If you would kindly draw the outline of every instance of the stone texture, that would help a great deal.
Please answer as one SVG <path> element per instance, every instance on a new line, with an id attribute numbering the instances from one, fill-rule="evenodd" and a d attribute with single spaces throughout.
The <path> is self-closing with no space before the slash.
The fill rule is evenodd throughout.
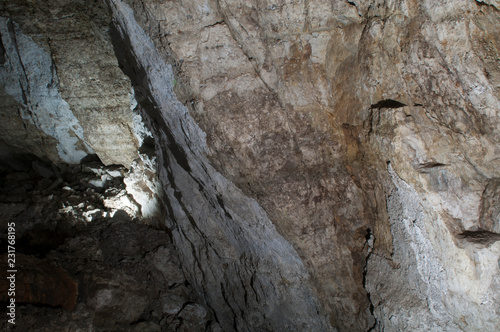
<path id="1" fill-rule="evenodd" d="M 60 0 L 55 3 L 33 3 L 29 1 L 0 1 L 1 30 L 3 49 L 0 76 L 3 83 L 2 102 L 0 106 L 2 150 L 6 153 L 29 153 L 48 158 L 55 162 L 77 163 L 89 153 L 96 153 L 105 164 L 119 164 L 129 167 L 137 155 L 138 144 L 132 133 L 132 112 L 130 106 L 130 83 L 118 67 L 108 34 L 109 15 L 101 1 Z"/>
<path id="2" fill-rule="evenodd" d="M 71 111 L 67 102 L 63 100 L 57 86 L 57 79 L 50 54 L 36 44 L 32 38 L 23 34 L 19 26 L 9 18 L 0 18 L 0 30 L 4 52 L 0 76 L 3 83 L 2 98 L 1 124 L 2 134 L 2 153 L 14 151 L 18 149 L 57 161 L 76 163 L 93 150 L 84 143 L 83 134 L 83 129 Z"/>
<path id="3" fill-rule="evenodd" d="M 135 21 L 131 10 L 125 3 L 112 1 L 109 5 L 116 23 L 116 54 L 124 57 L 121 63 L 135 85 L 136 99 L 142 107 L 152 129 L 156 142 L 160 176 L 168 204 L 167 210 L 174 223 L 166 223 L 172 232 L 173 240 L 178 248 L 191 283 L 208 307 L 213 310 L 223 330 L 239 329 L 244 330 L 260 329 L 275 330 L 304 329 L 327 330 L 328 326 L 319 311 L 318 304 L 306 281 L 309 277 L 296 252 L 278 233 L 264 212 L 255 201 L 247 197 L 229 181 L 214 170 L 205 157 L 204 135 L 189 115 L 187 108 L 179 102 L 173 92 L 174 79 L 172 67 L 166 64 L 142 30 Z"/>
<path id="4" fill-rule="evenodd" d="M 20 303 L 27 304 L 46 305 L 56 307 L 61 307 L 67 310 L 73 310 L 76 304 L 78 293 L 78 284 L 70 277 L 66 271 L 46 260 L 39 259 L 33 256 L 17 253 L 15 256 L 15 268 L 23 273 L 15 274 L 15 296 L 16 304 Z M 3 271 L 0 275 L 2 282 L 0 289 L 2 293 L 0 300 L 6 303 L 10 300 L 9 292 L 10 284 L 10 279 L 6 279 L 12 275 L 7 271 Z M 2 261 L 7 262 L 7 253 L 0 257 Z"/>
<path id="5" fill-rule="evenodd" d="M 0 328 L 4 331 L 163 331 L 221 331 L 211 313 L 198 302 L 180 267 L 180 262 L 167 232 L 163 229 L 155 229 L 144 224 L 139 215 L 133 219 L 123 211 L 112 213 L 103 206 L 101 194 L 82 185 L 90 174 L 78 172 L 83 169 L 97 175 L 114 169 L 94 162 L 76 167 L 68 166 L 64 173 L 60 167 L 54 167 L 65 181 L 71 175 L 82 180 L 72 182 L 73 190 L 47 189 L 45 179 L 35 172 L 12 172 L 8 174 L 0 173 L 0 243 L 6 248 L 8 224 L 14 223 L 16 230 L 16 325 L 7 324 L 7 320 L 0 321 Z M 0 301 L 7 302 L 7 271 L 3 270 L 2 275 Z M 103 213 L 90 220 L 81 211 L 101 209 Z M 61 213 L 61 206 L 70 207 L 74 213 Z M 15 191 L 22 186 L 25 191 L 20 197 Z M 110 181 L 108 189 L 118 186 L 117 182 Z M 7 253 L 0 256 L 6 263 Z M 67 187 L 69 183 L 63 182 L 58 185 Z"/>
<path id="6" fill-rule="evenodd" d="M 143 211 L 164 220 L 180 255 L 184 272 L 207 312 L 214 315 L 222 330 L 351 331 L 494 331 L 499 329 L 500 272 L 499 268 L 500 238 L 498 214 L 500 119 L 500 15 L 498 1 L 449 0 L 357 0 L 347 1 L 183 0 L 174 2 L 157 0 L 106 0 L 111 17 L 98 5 L 88 9 L 83 2 L 60 2 L 58 6 L 40 5 L 41 13 L 34 7 L 2 2 L 13 21 L 10 30 L 30 37 L 28 50 L 44 49 L 52 56 L 60 83 L 53 94 L 58 103 L 66 99 L 88 142 L 105 163 L 117 162 L 133 167 L 125 184 Z M 5 111 L 5 132 L 13 134 L 8 151 L 26 137 L 27 150 L 38 155 L 55 156 L 61 140 L 28 120 L 26 131 L 18 117 Z M 200 306 L 184 306 L 177 293 L 163 296 L 157 307 L 173 315 L 164 319 L 169 329 L 198 330 L 198 322 L 182 325 L 184 317 L 204 318 Z M 7 20 L 3 20 L 3 78 L 20 70 L 4 61 L 15 43 L 9 41 Z M 19 87 L 3 101 L 5 109 L 24 110 Z M 141 114 L 154 139 L 154 148 L 149 132 L 134 122 L 129 107 Z M 128 154 L 142 144 L 143 157 L 130 156 L 120 161 L 122 142 Z M 164 326 L 161 320 L 135 324 L 135 329 L 157 329 Z M 68 32 L 53 31 L 57 25 L 44 20 L 49 16 L 65 22 Z M 38 12 L 41 20 L 23 19 L 20 7 Z M 23 185 L 13 190 L 12 204 L 31 188 Z M 114 41 L 115 53 L 128 79 L 118 72 L 109 42 Z M 140 282 L 127 279 L 140 303 Z M 152 252 L 150 257 L 158 269 L 168 263 Z M 149 201 L 163 201 L 166 213 L 156 211 Z M 103 99 L 90 97 L 113 86 L 118 94 L 101 92 Z M 150 172 L 156 163 L 161 187 Z M 25 136 L 35 127 L 38 141 Z M 104 24 L 113 20 L 110 38 Z M 85 135 L 95 127 L 93 142 Z M 93 293 L 95 311 L 101 298 Z M 95 115 L 109 119 L 96 124 Z M 97 103 L 108 111 L 94 111 Z M 109 137 L 118 130 L 124 137 Z M 134 89 L 129 99 L 129 79 Z M 43 42 L 49 34 L 54 42 Z M 101 47 L 85 49 L 90 44 Z"/>
<path id="7" fill-rule="evenodd" d="M 494 178 L 489 181 L 483 193 L 482 193 L 479 211 L 479 223 L 478 228 L 489 231 L 495 233 L 500 234 L 500 178 Z"/>
<path id="8" fill-rule="evenodd" d="M 168 17 L 193 16 L 192 21 L 179 21 L 179 27 L 173 23 L 161 25 L 165 35 L 172 36 L 165 40 L 156 40 L 158 49 L 171 48 L 176 61 L 181 62 L 180 70 L 186 75 L 195 98 L 191 106 L 194 117 L 207 132 L 207 142 L 213 164 L 248 194 L 258 198 L 281 233 L 293 243 L 316 280 L 324 280 L 326 284 L 316 283 L 335 310 L 350 315 L 354 305 L 357 312 L 364 316 L 368 303 L 361 284 L 364 258 L 363 248 L 368 224 L 358 216 L 364 214 L 361 201 L 347 198 L 361 195 L 341 162 L 342 149 L 339 136 L 329 129 L 329 114 L 320 111 L 322 106 L 308 104 L 308 100 L 322 100 L 321 96 L 302 95 L 294 96 L 301 88 L 292 88 L 292 84 L 301 84 L 304 77 L 301 72 L 310 70 L 301 68 L 303 46 L 293 45 L 295 58 L 283 64 L 288 74 L 282 83 L 291 85 L 277 88 L 282 89 L 288 104 L 284 105 L 276 92 L 269 88 L 273 81 L 260 78 L 269 74 L 257 73 L 251 60 L 239 46 L 246 44 L 233 38 L 232 26 L 222 20 L 215 3 L 208 3 L 208 12 L 200 11 L 195 5 L 179 4 L 173 8 L 152 3 L 150 13 L 160 21 Z M 189 100 L 190 94 L 183 93 L 182 80 L 176 78 L 177 86 L 173 89 L 183 98 Z M 285 46 L 277 41 L 270 48 L 280 48 L 275 52 L 282 58 Z M 300 112 L 292 112 L 293 103 L 301 105 Z M 354 248 L 355 259 L 350 249 L 337 251 L 337 247 Z M 352 205 L 349 209 L 336 209 L 341 204 Z M 352 274 L 354 270 L 356 280 L 340 277 Z M 247 49 L 253 48 L 254 40 L 247 40 Z M 146 15 L 138 15 L 139 19 L 153 19 Z M 343 234 L 337 238 L 335 227 Z M 318 71 L 310 71 L 310 75 L 315 76 Z M 189 14 L 182 12 L 189 8 Z M 359 301 L 351 301 L 354 296 Z"/>
<path id="9" fill-rule="evenodd" d="M 166 77 L 158 84 L 151 76 L 157 75 L 144 64 L 154 51 L 137 52 L 129 63 L 143 70 L 140 75 L 129 74 L 134 85 L 153 90 L 143 92 L 142 104 L 156 129 L 162 127 L 170 133 L 154 132 L 160 159 L 168 160 L 162 180 L 171 202 L 182 197 L 182 214 L 193 215 L 200 207 L 178 192 L 186 185 L 176 169 L 194 174 L 190 151 L 208 155 L 213 166 L 263 207 L 279 232 L 292 244 L 311 275 L 310 283 L 332 325 L 343 331 L 416 329 L 498 329 L 494 303 L 498 274 L 498 241 L 490 215 L 494 216 L 494 182 L 498 178 L 499 132 L 499 72 L 498 13 L 492 1 L 339 1 L 335 2 L 199 1 L 166 2 L 147 0 L 126 2 L 134 9 L 134 17 L 148 34 L 165 60 L 172 64 L 176 78 Z M 163 92 L 172 88 L 206 135 L 206 148 L 187 120 L 166 119 Z M 113 9 L 125 6 L 119 1 L 110 1 Z M 171 204 L 176 220 L 180 219 L 175 202 Z M 189 136 L 188 149 L 178 142 Z M 163 149 L 170 144 L 172 157 Z M 130 30 L 123 30 L 122 37 L 130 36 Z M 196 240 L 195 248 L 207 247 Z M 408 297 L 397 298 L 404 289 Z M 178 106 L 169 106 L 169 117 L 173 111 Z M 212 232 L 201 231 L 213 240 Z"/>

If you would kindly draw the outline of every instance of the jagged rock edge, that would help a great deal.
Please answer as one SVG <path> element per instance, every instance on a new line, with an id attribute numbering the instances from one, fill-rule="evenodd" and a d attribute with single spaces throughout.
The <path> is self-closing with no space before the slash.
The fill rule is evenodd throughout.
<path id="1" fill-rule="evenodd" d="M 190 280 L 203 301 L 214 311 L 216 319 L 224 330 L 266 330 L 283 331 L 304 330 L 327 331 L 332 330 L 324 316 L 316 298 L 307 283 L 308 274 L 295 250 L 276 230 L 264 211 L 254 200 L 247 197 L 232 183 L 215 170 L 205 156 L 206 148 L 205 135 L 190 116 L 185 106 L 178 101 L 172 90 L 173 74 L 171 66 L 165 63 L 155 49 L 150 39 L 138 25 L 130 7 L 122 1 L 108 0 L 107 4 L 111 11 L 115 26 L 122 38 L 129 39 L 131 52 L 145 75 L 142 82 L 132 82 L 145 88 L 148 96 L 139 102 L 146 102 L 151 108 L 146 110 L 153 125 L 160 168 L 159 173 L 169 205 L 170 221 L 174 244 L 180 249 L 179 253 Z M 255 302 L 239 305 L 237 301 L 249 292 L 255 293 Z M 279 280 L 291 281 L 290 286 L 284 286 Z M 221 282 L 225 284 L 223 295 L 219 290 Z M 199 259 L 203 259 L 208 263 L 203 266 Z M 236 275 L 242 279 L 237 280 L 231 279 Z"/>

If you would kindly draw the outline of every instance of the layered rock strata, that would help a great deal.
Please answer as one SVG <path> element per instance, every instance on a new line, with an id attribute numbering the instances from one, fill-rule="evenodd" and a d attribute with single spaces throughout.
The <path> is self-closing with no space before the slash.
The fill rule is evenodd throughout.
<path id="1" fill-rule="evenodd" d="M 498 285 L 498 233 L 491 227 L 499 221 L 483 210 L 493 199 L 498 169 L 498 24 L 498 11 L 494 3 L 473 1 L 449 2 L 350 1 L 330 3 L 301 2 L 221 1 L 167 3 L 155 1 L 127 2 L 134 10 L 134 18 L 149 35 L 161 55 L 174 66 L 175 78 L 165 78 L 156 87 L 145 68 L 149 89 L 161 91 L 169 84 L 206 134 L 207 153 L 215 168 L 261 204 L 280 233 L 293 245 L 311 275 L 311 284 L 333 326 L 343 330 L 395 330 L 403 328 L 491 329 L 498 326 L 495 301 Z M 198 137 L 189 132 L 187 122 L 182 123 L 192 151 L 199 145 Z M 400 292 L 408 293 L 408 301 L 396 298 Z M 139 86 L 145 77 L 131 78 Z M 134 62 L 144 61 L 136 51 Z M 179 131 L 169 124 L 172 135 Z M 115 8 L 125 5 L 116 1 Z M 427 317 L 423 324 L 418 317 Z"/>
<path id="2" fill-rule="evenodd" d="M 135 20 L 131 8 L 120 0 L 109 3 L 115 22 L 115 48 L 125 72 L 130 76 L 136 92 L 136 96 L 155 138 L 160 178 L 165 192 L 168 215 L 167 224 L 192 285 L 205 303 L 214 313 L 216 320 L 224 330 L 281 330 L 300 329 L 321 331 L 328 330 L 328 326 L 308 282 L 309 276 L 300 258 L 294 249 L 278 232 L 262 208 L 226 178 L 216 171 L 208 161 L 204 134 L 188 113 L 188 108 L 178 100 L 173 90 L 175 78 L 172 67 L 164 61 L 152 42 Z"/>
<path id="3" fill-rule="evenodd" d="M 76 161 L 93 149 L 105 163 L 119 163 L 132 168 L 127 186 L 145 213 L 162 216 L 149 201 L 150 196 L 163 203 L 169 217 L 162 217 L 179 252 L 183 268 L 196 293 L 223 330 L 324 331 L 397 331 L 401 330 L 490 331 L 499 330 L 500 294 L 500 221 L 498 204 L 500 159 L 500 14 L 498 0 L 391 1 L 365 0 L 342 1 L 184 0 L 175 2 L 156 0 L 105 0 L 110 13 L 92 9 L 89 15 L 56 16 L 87 5 L 77 1 L 60 2 L 72 5 L 52 8 L 39 17 L 60 18 L 40 25 L 22 19 L 19 8 L 33 7 L 3 2 L 1 78 L 20 82 L 4 88 L 3 115 L 15 139 L 2 138 L 6 145 L 57 160 L 69 155 Z M 27 49 L 42 55 L 44 35 L 51 35 L 61 19 L 81 33 L 99 19 L 99 23 L 81 43 L 69 38 L 54 38 L 54 51 L 44 53 L 40 66 L 22 60 Z M 116 94 L 102 93 L 97 100 L 77 94 L 84 79 L 95 77 L 91 70 L 98 71 L 103 92 L 117 84 Z M 81 59 L 103 59 L 93 70 L 83 65 L 73 71 L 71 52 L 87 44 L 101 45 Z M 94 118 L 88 114 L 98 114 L 106 125 L 119 127 L 115 142 L 93 130 Z M 52 112 L 39 112 L 46 103 L 60 105 L 62 121 L 48 120 Z M 114 101 L 105 111 L 88 112 L 86 107 L 105 99 Z M 135 125 L 130 108 L 142 115 L 152 135 Z M 140 178 L 150 176 L 154 165 L 158 168 L 161 184 Z M 21 62 L 33 68 L 37 80 L 21 71 Z M 118 121 L 112 121 L 115 109 L 124 110 Z M 110 42 L 124 73 L 119 73 Z M 58 134 L 44 130 L 53 122 Z M 110 35 L 104 26 L 112 20 Z M 48 69 L 52 62 L 58 78 Z M 142 143 L 140 160 L 135 152 Z M 18 51 L 15 45 L 29 45 Z"/>
<path id="4" fill-rule="evenodd" d="M 2 144 L 1 155 L 9 155 L 22 152 L 48 158 L 54 162 L 78 163 L 85 155 L 96 153 L 105 164 L 119 164 L 129 167 L 137 157 L 138 143 L 133 134 L 133 113 L 131 109 L 130 82 L 118 67 L 109 36 L 109 14 L 102 2 L 98 1 L 65 0 L 54 3 L 33 3 L 29 1 L 0 1 L 0 29 L 1 39 L 0 76 L 2 83 L 0 109 L 0 137 Z"/>

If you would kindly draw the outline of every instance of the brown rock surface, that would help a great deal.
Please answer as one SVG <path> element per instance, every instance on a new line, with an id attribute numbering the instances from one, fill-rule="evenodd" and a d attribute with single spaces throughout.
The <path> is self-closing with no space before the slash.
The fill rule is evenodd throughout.
<path id="1" fill-rule="evenodd" d="M 0 301 L 7 303 L 13 297 L 16 302 L 16 307 L 20 304 L 28 304 L 47 305 L 57 307 L 61 307 L 67 310 L 72 310 L 75 308 L 78 294 L 78 284 L 67 272 L 58 266 L 48 261 L 31 256 L 18 253 L 15 256 L 15 269 L 17 273 L 11 274 L 6 270 L 0 271 L 0 277 L 2 281 L 0 285 Z M 15 276 L 13 284 L 14 284 L 15 296 L 9 296 L 10 280 L 6 278 L 13 275 Z M 3 262 L 7 262 L 7 254 L 2 254 L 0 258 Z"/>
<path id="2" fill-rule="evenodd" d="M 311 275 L 311 282 L 332 325 L 343 331 L 363 330 L 369 327 L 390 330 L 412 326 L 416 328 L 463 328 L 465 321 L 479 330 L 499 325 L 494 318 L 495 305 L 482 306 L 496 290 L 498 243 L 483 251 L 457 242 L 457 235 L 480 226 L 479 209 L 482 193 L 490 179 L 498 177 L 499 162 L 498 26 L 499 14 L 495 8 L 476 1 L 347 1 L 329 2 L 197 1 L 166 2 L 145 0 L 128 2 L 134 10 L 134 16 L 153 41 L 158 51 L 173 67 L 176 77 L 169 82 L 181 101 L 185 101 L 190 113 L 206 134 L 207 150 L 212 165 L 248 195 L 257 199 L 279 231 L 294 247 Z M 410 279 L 417 286 L 417 290 L 407 290 L 409 302 L 397 301 L 397 284 L 406 285 Z M 410 218 L 421 221 L 411 229 L 397 228 Z M 414 305 L 414 312 L 392 310 L 391 301 L 409 308 Z M 376 288 L 382 280 L 390 280 L 394 287 Z M 153 90 L 166 89 L 151 79 L 148 83 Z M 136 62 L 144 64 L 144 57 L 136 53 Z M 478 264 L 488 272 L 476 274 Z M 429 324 L 418 321 L 419 314 L 427 319 Z M 485 287 L 472 287 L 480 279 Z M 155 75 L 146 69 L 142 77 Z M 467 306 L 474 307 L 473 314 L 467 313 Z M 175 137 L 175 126 L 167 125 Z M 460 265 L 453 261 L 460 256 Z"/>
<path id="3" fill-rule="evenodd" d="M 136 153 L 128 104 L 129 81 L 140 111 L 155 139 L 156 156 L 139 163 L 127 186 L 136 193 L 144 209 L 156 215 L 155 208 L 146 204 L 149 198 L 162 199 L 169 216 L 165 220 L 189 281 L 208 311 L 212 312 L 223 330 L 350 331 L 490 331 L 499 330 L 500 294 L 498 201 L 500 170 L 500 17 L 498 1 L 450 0 L 370 0 L 334 1 L 200 0 L 105 0 L 110 11 L 78 1 L 63 1 L 57 6 L 3 2 L 2 12 L 19 20 L 18 25 L 3 19 L 2 39 L 6 55 L 17 54 L 5 31 L 34 36 L 32 42 L 49 51 L 57 68 L 57 105 L 66 99 L 72 110 L 64 115 L 75 134 L 55 134 L 47 129 L 52 121 L 29 121 L 12 115 L 12 110 L 23 111 L 23 93 L 31 78 L 19 79 L 21 89 L 5 91 L 2 104 L 5 132 L 13 135 L 8 149 L 21 147 L 18 139 L 26 139 L 25 150 L 52 157 L 62 148 L 88 153 L 92 147 L 105 163 L 117 162 L 128 166 Z M 141 178 L 155 161 L 162 187 Z M 188 306 L 176 319 L 203 315 L 201 308 Z M 38 13 L 39 21 L 20 15 L 23 7 Z M 19 68 L 3 60 L 3 80 L 13 77 L 7 68 Z M 109 41 L 127 78 L 117 70 Z M 26 133 L 34 127 L 43 133 L 33 139 Z M 53 19 L 63 20 L 67 31 L 59 31 Z M 175 299 L 165 310 L 180 313 Z M 112 20 L 109 37 L 105 25 Z"/>
<path id="4" fill-rule="evenodd" d="M 131 102 L 130 97 L 130 83 L 118 67 L 108 33 L 110 17 L 104 5 L 99 1 L 64 0 L 53 3 L 22 1 L 0 1 L 0 14 L 2 18 L 2 40 L 3 46 L 1 75 L 6 86 L 2 90 L 3 97 L 0 106 L 2 151 L 12 153 L 27 152 L 59 162 L 77 163 L 88 154 L 95 152 L 105 164 L 120 164 L 129 167 L 137 155 L 138 144 L 133 134 Z"/>

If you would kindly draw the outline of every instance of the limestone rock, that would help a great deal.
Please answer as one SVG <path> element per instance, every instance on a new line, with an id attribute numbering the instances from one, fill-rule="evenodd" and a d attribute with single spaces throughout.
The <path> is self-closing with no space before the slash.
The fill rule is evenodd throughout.
<path id="1" fill-rule="evenodd" d="M 160 171 L 159 175 L 165 194 L 169 218 L 176 221 L 168 224 L 191 283 L 206 304 L 214 311 L 222 329 L 258 329 L 279 330 L 310 329 L 321 331 L 330 329 L 319 310 L 318 303 L 307 281 L 309 277 L 295 250 L 277 231 L 264 212 L 255 201 L 249 198 L 213 168 L 205 157 L 206 148 L 204 135 L 189 115 L 187 108 L 179 102 L 173 93 L 172 86 L 174 82 L 172 67 L 164 62 L 152 43 L 135 21 L 132 10 L 124 2 L 110 0 L 109 5 L 116 23 L 115 45 L 125 72 L 130 75 L 136 89 L 136 97 L 153 132 Z"/>
<path id="2" fill-rule="evenodd" d="M 126 278 L 140 304 L 140 288 L 156 300 L 144 306 L 151 323 L 128 322 L 124 317 L 114 317 L 139 329 L 187 330 L 370 331 L 499 331 L 500 272 L 497 265 L 500 252 L 498 205 L 500 169 L 500 6 L 497 0 L 366 0 L 273 2 L 265 0 L 104 1 L 109 10 L 77 0 L 63 0 L 60 7 L 23 1 L 2 2 L 2 44 L 0 76 L 18 83 L 4 86 L 1 117 L 4 164 L 16 164 L 12 151 L 19 149 L 54 160 L 63 157 L 76 161 L 93 149 L 105 164 L 119 163 L 131 168 L 124 179 L 128 193 L 114 185 L 108 193 L 113 210 L 137 202 L 127 218 L 119 211 L 115 219 L 135 218 L 140 210 L 167 228 L 178 251 L 184 274 L 204 307 L 218 324 L 197 324 L 203 315 L 201 307 L 184 302 L 182 273 L 168 273 L 176 264 L 161 245 L 148 249 L 143 261 L 120 256 L 111 239 L 123 245 L 119 226 L 138 237 L 140 232 L 123 224 L 85 238 L 91 252 L 78 253 L 129 275 L 141 275 L 135 266 L 151 271 L 151 278 L 168 284 L 178 291 L 153 295 L 159 289 Z M 4 200 L 5 216 L 15 215 L 34 187 L 50 188 L 51 175 L 35 185 L 18 174 L 4 186 L 13 194 Z M 77 201 L 80 188 L 66 183 L 67 207 L 78 216 L 93 210 Z M 106 173 L 88 175 L 96 190 L 121 177 Z M 143 246 L 133 241 L 128 256 Z M 24 74 L 18 58 L 30 69 Z M 59 118 L 48 120 L 58 108 Z M 190 316 L 197 321 L 183 323 Z M 115 56 L 124 72 L 119 72 Z"/>
<path id="3" fill-rule="evenodd" d="M 12 173 L 6 176 L 2 173 L 0 191 L 0 243 L 6 245 L 8 224 L 16 224 L 16 325 L 9 324 L 6 319 L 0 322 L 0 329 L 7 331 L 61 331 L 67 329 L 74 331 L 123 331 L 127 330 L 148 331 L 178 331 L 183 326 L 210 331 L 213 319 L 210 310 L 202 309 L 180 267 L 180 263 L 169 236 L 164 230 L 154 229 L 144 224 L 138 215 L 133 220 L 124 212 L 108 213 L 102 205 L 102 196 L 89 188 L 62 190 L 40 188 L 38 182 L 41 177 L 33 170 L 29 173 Z M 16 188 L 13 184 L 24 183 L 31 183 L 21 202 L 9 203 L 5 201 Z M 78 173 L 83 167 L 68 166 L 65 173 L 58 167 L 54 168 L 66 180 L 70 176 L 66 172 L 78 178 L 86 179 L 90 173 Z M 0 284 L 3 296 L 0 300 L 7 301 L 9 285 L 5 269 Z M 91 220 L 85 219 L 85 211 L 92 209 L 92 205 L 106 212 Z M 106 167 L 93 164 L 91 174 L 107 174 Z M 63 214 L 59 211 L 59 204 L 66 204 L 73 213 Z M 8 260 L 5 253 L 1 259 Z"/>
<path id="4" fill-rule="evenodd" d="M 2 150 L 9 152 L 19 149 L 32 153 L 40 157 L 47 157 L 56 162 L 62 161 L 72 163 L 77 163 L 89 153 L 94 151 L 84 142 L 83 129 L 67 103 L 62 97 L 57 87 L 58 79 L 55 73 L 51 56 L 31 38 L 23 33 L 19 25 L 10 18 L 1 17 L 0 22 L 0 30 L 4 52 L 0 76 L 4 85 L 1 112 L 2 120 Z"/>
<path id="5" fill-rule="evenodd" d="M 0 106 L 2 151 L 11 152 L 25 152 L 48 158 L 57 163 L 61 161 L 76 164 L 88 154 L 96 153 L 105 164 L 120 164 L 129 167 L 132 161 L 137 158 L 137 141 L 131 132 L 133 115 L 130 103 L 130 84 L 117 65 L 108 33 L 109 16 L 102 4 L 93 1 L 92 5 L 80 0 L 63 0 L 56 5 L 41 3 L 34 4 L 29 1 L 1 1 L 0 22 L 0 31 L 2 39 L 2 62 L 0 70 L 0 78 L 3 82 L 2 101 Z"/>
<path id="6" fill-rule="evenodd" d="M 138 320 L 146 307 L 147 301 L 144 294 L 144 290 L 138 282 L 132 278 L 117 271 L 103 270 L 105 271 L 94 270 L 90 280 L 84 280 L 84 283 L 88 298 L 88 304 L 95 312 L 97 323 L 100 326 L 112 325 L 122 323 L 130 324 Z"/>
<path id="7" fill-rule="evenodd" d="M 141 215 L 145 218 L 158 218 L 162 216 L 164 209 L 163 197 L 164 197 L 162 188 L 156 172 L 156 158 L 153 156 L 141 153 L 139 159 L 135 160 L 132 164 L 129 172 L 124 179 L 127 192 L 132 196 L 134 200 L 140 207 Z"/>
<path id="8" fill-rule="evenodd" d="M 154 129 L 161 177 L 176 227 L 184 234 L 176 240 L 180 248 L 186 247 L 186 236 L 198 228 L 212 246 L 234 236 L 214 234 L 203 227 L 210 221 L 199 222 L 196 215 L 205 194 L 193 188 L 190 195 L 182 192 L 195 178 L 196 186 L 206 188 L 207 182 L 197 169 L 211 169 L 201 155 L 208 155 L 211 166 L 260 203 L 279 232 L 293 245 L 310 275 L 309 282 L 320 300 L 323 315 L 328 313 L 331 325 L 343 331 L 417 329 L 498 329 L 494 303 L 497 275 L 498 244 L 494 228 L 494 179 L 498 177 L 499 115 L 498 12 L 493 1 L 339 1 L 332 3 L 305 2 L 277 3 L 257 1 L 194 2 L 189 0 L 173 4 L 147 0 L 130 3 L 135 14 L 118 15 L 126 6 L 121 2 L 108 0 L 122 37 L 135 54 L 126 58 L 133 71 L 126 71 L 143 98 L 137 98 Z M 155 43 L 141 52 L 134 42 L 132 23 L 135 19 Z M 175 78 L 167 74 L 157 80 L 164 68 L 150 69 L 156 50 L 172 65 Z M 226 211 L 232 211 L 224 189 L 217 189 Z M 178 106 L 169 89 L 188 107 L 189 115 Z M 489 239 L 487 248 L 476 244 L 484 236 Z M 200 135 L 188 116 L 192 117 L 205 133 Z M 188 260 L 186 248 L 183 258 L 194 264 L 201 253 Z M 208 247 L 197 240 L 194 248 Z M 233 250 L 221 245 L 228 256 Z M 186 217 L 193 226 L 183 226 Z M 237 240 L 239 251 L 246 245 Z M 241 257 L 238 265 L 248 266 Z M 395 299 L 403 291 L 409 295 Z M 486 228 L 489 235 L 476 231 Z"/>
<path id="9" fill-rule="evenodd" d="M 487 185 L 481 197 L 481 202 L 479 210 L 479 227 L 482 229 L 499 234 L 500 234 L 500 179 L 496 178 L 490 180 Z"/>

